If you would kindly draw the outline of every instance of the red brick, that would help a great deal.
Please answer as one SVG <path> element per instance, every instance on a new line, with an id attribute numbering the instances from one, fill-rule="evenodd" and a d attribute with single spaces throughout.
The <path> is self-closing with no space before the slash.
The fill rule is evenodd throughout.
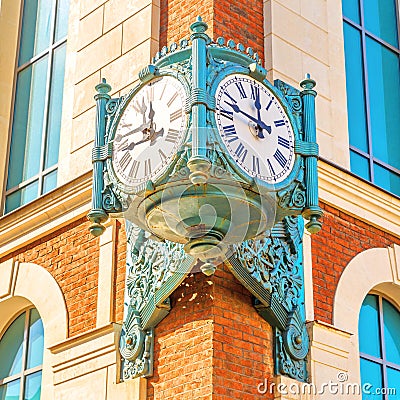
<path id="1" fill-rule="evenodd" d="M 333 309 L 333 300 L 339 280 L 345 268 L 352 259 L 361 252 L 370 248 L 381 247 L 387 247 L 394 243 L 400 244 L 400 238 L 394 236 L 331 206 L 321 203 L 321 208 L 324 208 L 323 229 L 317 234 L 312 236 L 313 281 L 314 295 L 314 307 L 315 319 L 321 320 L 328 323 L 332 323 Z"/>

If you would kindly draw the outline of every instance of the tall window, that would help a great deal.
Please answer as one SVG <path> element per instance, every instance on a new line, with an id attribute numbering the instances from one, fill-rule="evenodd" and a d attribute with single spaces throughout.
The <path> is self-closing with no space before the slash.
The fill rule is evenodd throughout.
<path id="1" fill-rule="evenodd" d="M 24 0 L 19 48 L 12 131 L 6 191 L 5 212 L 9 212 L 47 192 L 56 187 L 63 90 L 69 4 L 69 0 Z"/>
<path id="2" fill-rule="evenodd" d="M 0 339 L 0 400 L 39 400 L 41 393 L 42 367 L 43 358 L 44 340 L 43 324 L 36 309 L 31 309 L 24 312 L 15 319 Z"/>
<path id="3" fill-rule="evenodd" d="M 400 55 L 399 42 L 398 5 L 396 0 L 342 0 L 344 20 L 344 34 L 348 115 L 350 142 L 350 154 L 351 170 L 363 178 L 395 194 L 400 197 L 400 72 L 399 65 Z"/>
<path id="4" fill-rule="evenodd" d="M 363 399 L 371 399 L 396 400 L 400 399 L 400 313 L 392 304 L 380 296 L 370 294 L 365 298 L 360 312 L 359 323 L 359 342 L 361 373 L 362 385 L 368 384 L 370 394 L 363 393 Z M 396 389 L 396 393 L 377 394 L 378 392 L 382 393 L 382 388 L 392 389 Z"/>

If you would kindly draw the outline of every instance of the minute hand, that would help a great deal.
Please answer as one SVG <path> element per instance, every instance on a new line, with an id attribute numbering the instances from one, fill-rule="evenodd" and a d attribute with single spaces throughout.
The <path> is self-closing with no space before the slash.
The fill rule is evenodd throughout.
<path id="1" fill-rule="evenodd" d="M 256 123 L 261 129 L 265 129 L 268 133 L 271 133 L 271 127 L 263 122 L 263 121 L 257 118 L 256 118 L 242 110 L 235 104 L 227 103 L 230 107 L 231 106 L 235 113 L 241 113 L 244 115 L 252 121 Z"/>

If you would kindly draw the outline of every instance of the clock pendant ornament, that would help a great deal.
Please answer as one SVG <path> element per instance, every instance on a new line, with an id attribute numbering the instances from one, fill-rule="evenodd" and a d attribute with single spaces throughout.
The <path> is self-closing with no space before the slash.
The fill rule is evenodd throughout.
<path id="1" fill-rule="evenodd" d="M 261 66 L 258 55 L 240 43 L 219 38 L 214 43 L 206 33 L 207 26 L 200 18 L 191 25 L 191 37 L 163 48 L 139 74 L 140 83 L 126 95 L 115 99 L 108 95 L 112 88 L 104 81 L 96 86 L 97 114 L 95 144 L 92 154 L 93 170 L 93 205 L 88 217 L 92 223 L 90 230 L 96 237 L 103 233 L 108 216 L 126 217 L 127 249 L 126 308 L 120 348 L 124 361 L 123 374 L 125 379 L 152 374 L 153 329 L 170 311 L 169 295 L 178 287 L 196 264 L 207 275 L 213 274 L 219 263 L 224 262 L 234 275 L 255 297 L 254 307 L 275 329 L 276 372 L 302 380 L 306 379 L 306 356 L 308 349 L 308 338 L 305 325 L 302 255 L 303 216 L 308 220 L 305 226 L 312 234 L 320 230 L 322 212 L 318 205 L 317 169 L 318 147 L 316 140 L 314 81 L 308 76 L 301 83 L 301 91 L 278 80 L 271 84 L 266 78 L 267 71 Z"/>

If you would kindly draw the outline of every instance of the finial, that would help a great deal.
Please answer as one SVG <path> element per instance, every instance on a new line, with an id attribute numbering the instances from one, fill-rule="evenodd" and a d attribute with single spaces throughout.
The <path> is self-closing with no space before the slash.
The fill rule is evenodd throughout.
<path id="1" fill-rule="evenodd" d="M 190 27 L 193 33 L 203 33 L 208 29 L 208 25 L 204 22 L 200 16 L 198 16 L 196 20 Z"/>
<path id="2" fill-rule="evenodd" d="M 322 227 L 322 223 L 317 219 L 322 215 L 322 211 L 320 214 L 321 215 L 312 215 L 308 223 L 305 225 L 307 230 L 312 234 L 320 231 Z"/>
<path id="3" fill-rule="evenodd" d="M 111 91 L 111 87 L 110 85 L 106 83 L 106 79 L 104 78 L 102 78 L 101 83 L 100 83 L 95 87 L 96 91 L 100 94 L 106 94 Z"/>
<path id="4" fill-rule="evenodd" d="M 315 80 L 311 79 L 311 75 L 308 73 L 305 74 L 305 79 L 300 82 L 300 86 L 304 89 L 308 90 L 312 90 L 316 85 L 316 84 Z"/>

